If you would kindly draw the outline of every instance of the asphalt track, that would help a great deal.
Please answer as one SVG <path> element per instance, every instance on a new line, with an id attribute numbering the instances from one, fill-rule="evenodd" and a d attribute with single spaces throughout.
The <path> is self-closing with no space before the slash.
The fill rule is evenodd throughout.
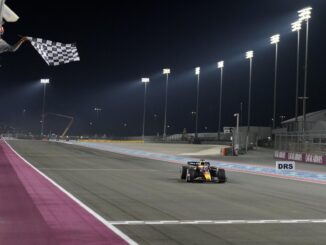
<path id="1" fill-rule="evenodd" d="M 78 146 L 47 142 L 31 141 L 10 141 L 9 143 L 26 159 L 36 167 L 92 209 L 140 244 L 326 244 L 326 190 L 324 185 L 232 172 L 227 173 L 229 182 L 225 184 L 188 184 L 179 180 L 179 165 L 165 162 L 127 156 Z"/>

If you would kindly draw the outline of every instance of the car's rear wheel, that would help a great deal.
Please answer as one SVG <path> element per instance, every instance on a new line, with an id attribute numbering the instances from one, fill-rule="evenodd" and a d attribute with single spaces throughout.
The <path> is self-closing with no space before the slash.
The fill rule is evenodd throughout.
<path id="1" fill-rule="evenodd" d="M 218 169 L 217 174 L 218 181 L 219 183 L 223 183 L 226 182 L 226 178 L 225 171 L 224 169 Z"/>
<path id="2" fill-rule="evenodd" d="M 187 171 L 188 168 L 186 166 L 182 166 L 181 173 L 181 179 L 186 179 Z"/>
<path id="3" fill-rule="evenodd" d="M 195 170 L 193 169 L 187 169 L 186 180 L 188 182 L 194 182 L 195 176 Z"/>

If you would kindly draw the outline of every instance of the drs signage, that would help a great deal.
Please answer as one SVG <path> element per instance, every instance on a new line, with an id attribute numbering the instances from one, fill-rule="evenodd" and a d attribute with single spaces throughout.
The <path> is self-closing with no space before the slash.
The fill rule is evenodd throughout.
<path id="1" fill-rule="evenodd" d="M 276 170 L 288 170 L 292 171 L 295 170 L 295 162 L 293 161 L 276 161 Z"/>

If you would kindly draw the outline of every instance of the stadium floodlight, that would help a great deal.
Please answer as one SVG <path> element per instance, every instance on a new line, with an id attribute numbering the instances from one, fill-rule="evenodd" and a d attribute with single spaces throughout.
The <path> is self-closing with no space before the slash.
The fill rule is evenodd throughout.
<path id="1" fill-rule="evenodd" d="M 168 96 L 168 87 L 169 79 L 169 75 L 171 72 L 172 71 L 168 68 L 164 68 L 166 69 L 163 69 L 163 74 L 166 75 L 166 81 L 165 98 L 165 102 L 164 119 L 164 123 L 163 136 L 164 140 L 166 139 L 167 123 L 167 112 Z"/>
<path id="2" fill-rule="evenodd" d="M 306 23 L 306 36 L 305 55 L 304 75 L 304 86 L 303 97 L 306 98 L 307 96 L 307 82 L 308 62 L 308 51 L 309 31 L 309 20 L 311 17 L 311 13 L 312 9 L 311 7 L 307 7 L 298 11 L 299 19 L 301 21 L 305 21 Z M 303 116 L 302 131 L 305 131 L 306 117 L 306 100 L 304 100 L 303 103 L 303 107 L 302 112 L 303 110 Z"/>
<path id="3" fill-rule="evenodd" d="M 250 51 L 247 51 L 246 54 L 246 59 L 250 59 L 253 58 L 254 53 L 251 49 Z"/>
<path id="4" fill-rule="evenodd" d="M 94 110 L 96 112 L 97 116 L 97 122 L 99 119 L 99 113 L 103 110 L 101 108 L 95 107 Z"/>
<path id="5" fill-rule="evenodd" d="M 195 73 L 196 75 L 200 75 L 200 67 L 196 67 L 195 69 Z"/>
<path id="6" fill-rule="evenodd" d="M 196 107 L 196 113 L 195 130 L 195 141 L 198 142 L 198 123 L 199 107 L 199 93 L 200 77 L 200 67 L 196 67 L 195 69 L 195 73 L 197 76 L 197 90 Z"/>
<path id="7" fill-rule="evenodd" d="M 270 39 L 271 39 L 271 44 L 275 44 L 275 65 L 274 82 L 274 92 L 273 109 L 273 123 L 272 128 L 275 129 L 276 125 L 276 111 L 277 87 L 277 77 L 278 59 L 278 44 L 280 41 L 280 36 L 279 34 L 275 34 L 277 35 L 273 35 Z"/>
<path id="8" fill-rule="evenodd" d="M 297 123 L 298 119 L 298 107 L 299 99 L 298 101 L 299 91 L 299 74 L 300 56 L 300 32 L 302 25 L 302 21 L 298 20 L 299 21 L 294 22 L 291 24 L 292 30 L 292 32 L 297 32 L 297 52 L 296 71 L 296 87 L 295 106 L 295 120 Z"/>
<path id="9" fill-rule="evenodd" d="M 252 75 L 252 61 L 254 54 L 255 53 L 251 50 L 246 52 L 246 59 L 249 59 L 250 63 L 249 78 L 249 87 L 248 104 L 248 108 L 247 125 L 246 142 L 246 153 L 248 149 L 249 139 L 250 129 L 250 125 L 251 107 L 251 93 Z"/>
<path id="10" fill-rule="evenodd" d="M 220 69 L 220 87 L 219 104 L 219 111 L 218 132 L 218 142 L 220 139 L 221 125 L 221 121 L 222 113 L 221 115 L 222 107 L 222 99 L 223 83 L 223 75 L 224 61 L 220 61 L 218 62 L 217 63 L 217 68 Z"/>
<path id="11" fill-rule="evenodd" d="M 50 83 L 50 80 L 47 78 L 45 78 L 40 80 L 40 83 L 43 84 L 43 96 L 42 111 L 41 128 L 41 136 L 45 135 L 44 134 L 44 130 L 45 116 L 45 111 L 46 95 L 46 85 Z"/>
<path id="12" fill-rule="evenodd" d="M 163 74 L 170 74 L 170 72 L 171 72 L 169 68 L 165 68 L 164 70 L 163 68 Z"/>
<path id="13" fill-rule="evenodd" d="M 307 7 L 298 11 L 299 19 L 299 20 L 303 21 L 302 20 L 306 21 L 311 18 L 311 12 L 312 8 L 311 7 Z"/>
<path id="14" fill-rule="evenodd" d="M 300 31 L 301 29 L 302 22 L 299 20 L 297 21 L 296 21 L 291 24 L 292 30 L 292 32 Z"/>
<path id="15" fill-rule="evenodd" d="M 147 87 L 147 83 L 151 82 L 149 78 L 142 78 L 141 81 L 145 85 L 144 88 L 144 98 L 143 115 L 143 119 L 142 134 L 142 138 L 144 141 L 145 137 L 145 128 L 146 112 L 146 103 Z"/>
<path id="16" fill-rule="evenodd" d="M 141 79 L 142 83 L 146 83 L 150 82 L 150 79 L 148 78 L 143 78 Z"/>
<path id="17" fill-rule="evenodd" d="M 217 68 L 223 68 L 224 66 L 224 61 L 221 61 L 217 62 Z"/>
<path id="18" fill-rule="evenodd" d="M 278 34 L 271 36 L 270 41 L 271 39 L 271 44 L 275 44 L 279 43 L 280 39 L 280 35 Z"/>

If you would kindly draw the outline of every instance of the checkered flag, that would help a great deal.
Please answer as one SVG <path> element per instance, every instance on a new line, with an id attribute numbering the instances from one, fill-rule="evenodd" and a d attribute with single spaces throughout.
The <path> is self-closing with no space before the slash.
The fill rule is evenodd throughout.
<path id="1" fill-rule="evenodd" d="M 75 45 L 76 44 L 65 44 L 48 40 L 46 40 L 39 38 L 27 37 L 27 38 L 31 43 L 32 45 L 38 52 L 46 62 L 49 66 L 56 66 L 61 64 L 65 64 L 71 62 L 78 61 L 80 60 L 77 49 Z"/>

